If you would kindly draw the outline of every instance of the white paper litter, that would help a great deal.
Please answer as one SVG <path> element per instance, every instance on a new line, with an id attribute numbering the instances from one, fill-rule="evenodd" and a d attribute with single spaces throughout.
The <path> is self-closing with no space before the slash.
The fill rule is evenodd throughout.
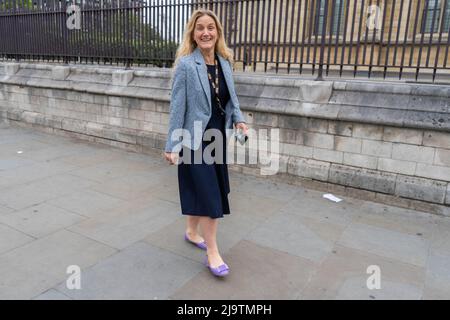
<path id="1" fill-rule="evenodd" d="M 23 153 L 23 151 L 17 151 L 18 155 L 19 154 Z"/>
<path id="2" fill-rule="evenodd" d="M 335 202 L 339 202 L 343 200 L 337 197 L 332 194 L 324 194 L 323 197 L 330 200 Z"/>

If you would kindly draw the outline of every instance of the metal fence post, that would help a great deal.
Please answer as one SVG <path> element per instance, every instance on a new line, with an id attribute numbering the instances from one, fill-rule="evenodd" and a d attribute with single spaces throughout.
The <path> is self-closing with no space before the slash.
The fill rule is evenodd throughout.
<path id="1" fill-rule="evenodd" d="M 321 42 L 320 52 L 319 63 L 318 75 L 315 81 L 323 81 L 323 63 L 324 59 L 325 43 L 326 31 L 328 15 L 328 10 L 329 0 L 319 0 L 319 6 L 317 6 L 318 12 L 315 13 L 317 18 L 320 13 L 320 9 L 321 1 L 325 1 L 324 10 L 324 14 L 322 27 Z M 330 41 L 331 39 L 331 31 L 330 33 Z"/>
<path id="2" fill-rule="evenodd" d="M 297 67 L 300 75 L 307 74 L 322 82 L 327 75 L 363 77 L 373 77 L 385 79 L 397 74 L 399 80 L 418 81 L 419 77 L 433 84 L 441 80 L 448 84 L 450 80 L 450 49 L 448 1 L 394 0 L 388 6 L 384 0 L 149 0 L 64 0 L 58 1 L 0 0 L 0 58 L 13 61 L 20 61 L 24 59 L 59 61 L 63 63 L 118 63 L 128 69 L 134 65 L 149 64 L 165 67 L 171 66 L 175 57 L 175 48 L 179 45 L 184 25 L 193 9 L 203 7 L 212 9 L 221 20 L 226 31 L 225 40 L 234 53 L 234 60 L 239 68 L 257 70 L 260 64 L 264 65 L 264 72 L 270 72 L 268 66 L 273 67 L 275 73 L 289 73 Z M 67 26 L 67 6 L 77 4 L 77 29 Z"/>

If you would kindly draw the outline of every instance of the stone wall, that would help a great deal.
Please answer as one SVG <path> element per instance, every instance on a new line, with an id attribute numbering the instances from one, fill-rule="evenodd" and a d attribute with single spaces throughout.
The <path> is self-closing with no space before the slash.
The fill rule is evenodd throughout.
<path id="1" fill-rule="evenodd" d="M 445 86 L 413 84 L 394 82 L 347 81 L 342 80 L 317 82 L 290 76 L 236 73 L 234 77 L 241 108 L 251 128 L 278 128 L 280 133 L 280 172 L 276 175 L 269 175 L 264 178 L 290 182 L 342 195 L 352 196 L 450 216 L 450 88 Z M 108 67 L 72 65 L 68 66 L 26 63 L 0 63 L 0 120 L 21 126 L 31 126 L 44 131 L 95 141 L 137 152 L 161 154 L 165 143 L 169 118 L 170 84 L 171 70 L 140 68 L 130 70 Z M 240 172 L 260 175 L 259 165 L 233 165 L 229 168 Z"/>

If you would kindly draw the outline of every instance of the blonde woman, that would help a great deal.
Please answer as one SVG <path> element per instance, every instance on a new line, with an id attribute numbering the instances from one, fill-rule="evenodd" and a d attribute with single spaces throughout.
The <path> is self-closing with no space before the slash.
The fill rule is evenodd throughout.
<path id="1" fill-rule="evenodd" d="M 220 255 L 216 239 L 219 218 L 230 213 L 228 198 L 230 190 L 226 159 L 227 129 L 233 129 L 233 125 L 247 135 L 248 128 L 241 112 L 235 91 L 231 67 L 233 60 L 232 51 L 226 46 L 222 25 L 213 11 L 201 9 L 193 12 L 187 24 L 183 39 L 177 51 L 172 86 L 168 137 L 165 149 L 165 157 L 169 164 L 178 164 L 178 180 L 180 201 L 182 214 L 187 216 L 185 240 L 206 251 L 205 263 L 213 275 L 221 277 L 229 274 L 229 268 Z M 213 143 L 216 147 L 211 154 L 215 161 L 206 161 L 202 155 L 200 162 L 193 160 L 199 155 L 206 154 L 205 149 Z M 222 136 L 213 135 L 209 142 L 205 134 L 208 130 L 218 133 Z M 183 129 L 183 138 L 181 142 L 177 138 L 177 129 Z M 190 162 L 184 159 L 190 155 Z M 200 127 L 201 135 L 197 135 Z M 202 237 L 199 232 L 199 225 L 201 230 Z"/>

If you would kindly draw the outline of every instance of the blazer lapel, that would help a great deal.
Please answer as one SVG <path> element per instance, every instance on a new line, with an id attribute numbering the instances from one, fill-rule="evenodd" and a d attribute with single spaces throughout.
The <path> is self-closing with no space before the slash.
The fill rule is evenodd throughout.
<path id="1" fill-rule="evenodd" d="M 230 96 L 231 100 L 234 105 L 238 105 L 237 104 L 234 99 L 236 99 L 236 98 L 232 76 L 231 69 L 228 63 L 228 61 L 219 54 L 218 55 L 219 59 L 222 69 Z"/>
<path id="2" fill-rule="evenodd" d="M 210 86 L 209 81 L 207 75 L 207 70 L 205 62 L 203 57 L 198 46 L 193 52 L 194 58 L 196 63 L 196 67 L 198 75 L 210 107 L 211 105 L 211 97 Z M 235 93 L 234 88 L 231 70 L 227 60 L 218 54 L 219 59 L 225 79 L 232 103 L 236 106 L 237 104 L 237 98 Z"/>
<path id="3" fill-rule="evenodd" d="M 205 62 L 203 56 L 202 56 L 199 48 L 198 47 L 193 51 L 195 59 L 197 72 L 204 91 L 207 97 L 208 102 L 210 107 L 211 105 L 211 97 L 210 86 L 209 81 L 207 75 L 207 70 Z"/>

